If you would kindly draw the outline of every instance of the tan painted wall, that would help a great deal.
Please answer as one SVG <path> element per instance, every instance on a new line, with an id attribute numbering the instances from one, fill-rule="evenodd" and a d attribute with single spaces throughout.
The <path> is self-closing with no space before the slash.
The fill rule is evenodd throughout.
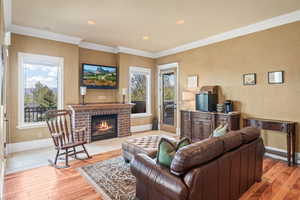
<path id="1" fill-rule="evenodd" d="M 128 88 L 129 76 L 129 68 L 130 66 L 141 67 L 151 68 L 151 73 L 152 95 L 151 103 L 152 109 L 152 116 L 156 116 L 156 101 L 155 97 L 156 79 L 155 80 L 156 72 L 155 61 L 154 59 L 137 56 L 126 54 L 121 53 L 120 55 L 119 53 L 119 63 L 120 71 L 119 71 L 122 76 L 119 77 L 119 93 L 118 97 L 121 102 L 121 94 L 122 88 Z M 152 123 L 152 117 L 147 117 L 145 118 L 132 119 L 131 121 L 131 125 L 133 126 L 138 125 L 148 124 Z"/>
<path id="2" fill-rule="evenodd" d="M 233 39 L 169 56 L 161 58 L 157 60 L 158 64 L 168 63 L 178 61 L 180 65 L 180 89 L 181 91 L 187 87 L 187 76 L 191 74 L 198 74 L 199 78 L 200 86 L 207 85 L 220 85 L 226 99 L 236 100 L 235 109 L 241 111 L 244 116 L 250 116 L 275 119 L 290 120 L 300 123 L 300 111 L 299 107 L 300 97 L 300 61 L 299 57 L 300 47 L 300 22 L 297 22 L 264 31 Z M 277 132 L 270 132 L 264 131 L 263 136 L 266 145 L 282 149 L 286 149 L 286 140 L 285 135 Z M 267 71 L 285 70 L 285 83 L 280 85 L 269 85 L 267 79 Z M 242 75 L 248 73 L 257 73 L 257 85 L 253 86 L 243 86 L 242 81 Z M 300 137 L 298 136 L 298 146 L 296 151 L 300 152 Z M 298 125 L 298 134 L 300 136 L 300 128 Z"/>
<path id="3" fill-rule="evenodd" d="M 82 63 L 95 64 L 113 66 L 117 66 L 117 62 L 118 56 L 117 54 L 103 52 L 91 50 L 81 48 L 79 49 L 79 53 L 80 69 L 82 64 Z M 100 90 L 96 89 L 89 89 L 85 98 L 86 103 L 103 102 L 115 102 L 118 100 L 117 96 L 118 94 L 118 90 L 114 90 L 104 89 Z"/>
<path id="4" fill-rule="evenodd" d="M 21 52 L 47 55 L 52 56 L 64 57 L 64 101 L 65 105 L 70 104 L 79 103 L 79 83 L 78 79 L 79 75 L 79 70 L 78 66 L 79 60 L 79 50 L 78 46 L 64 43 L 47 40 L 31 37 L 14 34 L 12 36 L 12 43 L 9 49 L 10 56 L 9 61 L 9 72 L 8 95 L 8 114 L 10 128 L 9 139 L 10 144 L 11 143 L 32 140 L 37 139 L 48 138 L 49 134 L 46 128 L 26 129 L 17 129 L 18 109 L 18 62 L 17 53 Z"/>
<path id="5" fill-rule="evenodd" d="M 39 139 L 48 138 L 49 134 L 47 128 L 21 129 L 16 128 L 17 126 L 18 110 L 18 97 L 17 95 L 18 83 L 16 78 L 18 74 L 18 64 L 17 53 L 21 52 L 39 54 L 54 56 L 64 57 L 64 100 L 65 105 L 72 104 L 80 103 L 79 88 L 79 81 L 81 64 L 84 63 L 99 64 L 116 66 L 120 63 L 119 77 L 120 79 L 119 90 L 89 90 L 84 100 L 89 103 L 100 102 L 112 102 L 121 101 L 121 88 L 128 88 L 128 84 L 129 66 L 139 66 L 152 68 L 152 79 L 153 93 L 154 95 L 155 79 L 155 60 L 153 59 L 136 56 L 125 54 L 114 54 L 80 48 L 78 46 L 64 43 L 31 37 L 14 34 L 12 36 L 12 44 L 9 48 L 10 55 L 9 60 L 10 64 L 8 76 L 9 78 L 8 103 L 8 111 L 10 124 L 9 143 L 12 143 Z M 142 125 L 152 123 L 152 118 L 146 118 L 132 119 L 132 125 Z M 154 96 L 153 95 L 152 110 L 155 115 L 154 105 L 155 106 Z"/>

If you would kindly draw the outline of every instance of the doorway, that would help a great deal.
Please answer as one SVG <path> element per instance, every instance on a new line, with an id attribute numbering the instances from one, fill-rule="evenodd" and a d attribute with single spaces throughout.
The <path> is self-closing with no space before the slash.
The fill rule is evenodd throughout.
<path id="1" fill-rule="evenodd" d="M 158 96 L 159 124 L 160 130 L 162 130 L 175 133 L 179 133 L 178 128 L 178 112 L 179 114 L 178 107 L 178 63 L 171 63 L 167 64 L 158 66 Z"/>

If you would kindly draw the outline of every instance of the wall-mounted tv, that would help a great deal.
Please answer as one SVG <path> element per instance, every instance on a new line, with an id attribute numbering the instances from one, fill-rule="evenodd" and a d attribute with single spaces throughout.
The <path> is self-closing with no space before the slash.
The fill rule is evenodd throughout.
<path id="1" fill-rule="evenodd" d="M 81 83 L 82 86 L 85 86 L 90 89 L 117 89 L 118 87 L 118 68 L 115 66 L 93 65 L 95 64 L 82 64 Z"/>

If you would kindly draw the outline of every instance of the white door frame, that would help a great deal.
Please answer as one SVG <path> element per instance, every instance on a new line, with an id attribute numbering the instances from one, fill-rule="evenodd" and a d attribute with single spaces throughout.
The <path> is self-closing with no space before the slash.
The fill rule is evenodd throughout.
<path id="1" fill-rule="evenodd" d="M 177 121 L 176 134 L 179 135 L 180 135 L 180 127 L 179 129 L 180 121 L 179 117 L 180 111 L 179 113 L 180 108 L 180 104 L 179 89 L 180 84 L 179 83 L 180 78 L 179 77 L 179 63 L 176 62 L 172 63 L 171 63 L 159 65 L 156 67 L 158 68 L 157 73 L 157 87 L 158 85 L 157 94 L 157 101 L 158 109 L 157 107 L 158 113 L 158 128 L 160 131 L 160 122 L 161 102 L 160 100 L 161 90 L 160 71 L 173 68 L 176 68 L 176 73 L 177 75 L 176 80 L 177 84 L 176 86 L 177 90 L 176 92 L 177 104 L 176 108 L 177 116 Z"/>

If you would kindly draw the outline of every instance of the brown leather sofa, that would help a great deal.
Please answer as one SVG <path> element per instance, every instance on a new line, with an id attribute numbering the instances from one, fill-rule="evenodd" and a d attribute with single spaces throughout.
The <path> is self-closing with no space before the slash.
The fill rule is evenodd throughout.
<path id="1" fill-rule="evenodd" d="M 160 165 L 153 159 L 144 154 L 137 154 L 131 163 L 131 170 L 136 179 L 136 197 L 140 200 L 236 200 L 252 185 L 257 181 L 261 181 L 264 148 L 259 129 L 248 127 L 241 130 L 227 133 L 225 136 L 214 138 L 209 138 L 182 148 L 176 153 L 169 169 Z"/>

